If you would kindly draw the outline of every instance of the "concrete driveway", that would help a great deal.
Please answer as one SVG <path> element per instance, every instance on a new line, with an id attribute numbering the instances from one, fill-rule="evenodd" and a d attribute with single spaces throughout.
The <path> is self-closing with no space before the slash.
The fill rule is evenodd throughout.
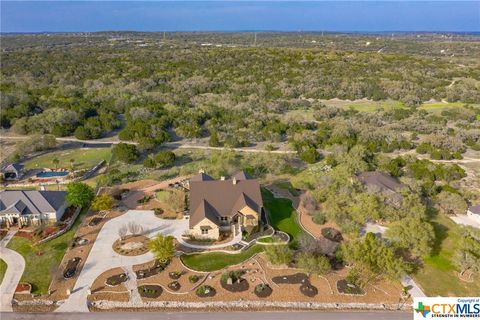
<path id="1" fill-rule="evenodd" d="M 130 210 L 123 215 L 106 222 L 100 231 L 90 252 L 85 264 L 69 297 L 57 310 L 59 312 L 88 312 L 87 302 L 88 290 L 98 276 L 108 270 L 117 267 L 126 267 L 147 262 L 154 259 L 153 254 L 149 252 L 145 254 L 137 256 L 123 256 L 116 253 L 112 247 L 113 243 L 119 238 L 118 231 L 120 227 L 127 224 L 131 221 L 135 221 L 143 227 L 144 233 L 147 237 L 151 238 L 159 233 L 173 236 L 183 245 L 194 248 L 203 248 L 214 249 L 226 247 L 241 241 L 241 232 L 229 242 L 218 245 L 204 246 L 189 244 L 182 239 L 182 235 L 189 229 L 188 220 L 180 220 L 162 219 L 155 216 L 154 211 L 150 210 Z"/>
<path id="2" fill-rule="evenodd" d="M 116 253 L 112 248 L 113 243 L 119 238 L 118 231 L 120 227 L 127 224 L 131 221 L 138 223 L 144 228 L 144 233 L 147 237 L 151 238 L 160 233 L 166 235 L 171 235 L 180 239 L 184 231 L 188 229 L 188 220 L 171 220 L 161 219 L 155 216 L 152 210 L 131 210 L 123 215 L 106 222 L 100 231 L 90 252 L 85 264 L 69 297 L 57 310 L 60 312 L 88 312 L 87 301 L 88 290 L 96 278 L 105 271 L 117 267 L 124 267 L 144 263 L 154 259 L 153 254 L 149 252 L 145 254 L 137 256 L 123 256 Z"/>
<path id="3" fill-rule="evenodd" d="M 6 246 L 10 240 L 16 232 L 16 229 L 8 232 L 6 236 L 0 241 L 0 254 L 1 258 L 5 261 L 7 265 L 7 269 L 2 282 L 0 285 L 0 311 L 12 311 L 12 305 L 11 303 L 17 286 L 22 276 L 23 272 L 25 268 L 25 261 L 23 257 L 18 253 L 12 250 L 6 248 Z"/>

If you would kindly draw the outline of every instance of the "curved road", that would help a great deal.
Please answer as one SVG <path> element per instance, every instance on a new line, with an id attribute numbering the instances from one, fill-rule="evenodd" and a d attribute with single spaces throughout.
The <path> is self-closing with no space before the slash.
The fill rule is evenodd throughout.
<path id="1" fill-rule="evenodd" d="M 23 272 L 25 268 L 25 261 L 23 257 L 18 253 L 12 250 L 6 248 L 6 246 L 10 240 L 16 232 L 16 230 L 8 232 L 6 236 L 0 241 L 0 254 L 1 258 L 5 261 L 7 265 L 7 269 L 2 282 L 0 285 L 0 297 L 1 301 L 0 308 L 1 311 L 12 311 L 12 300 L 17 286 L 22 276 Z"/>

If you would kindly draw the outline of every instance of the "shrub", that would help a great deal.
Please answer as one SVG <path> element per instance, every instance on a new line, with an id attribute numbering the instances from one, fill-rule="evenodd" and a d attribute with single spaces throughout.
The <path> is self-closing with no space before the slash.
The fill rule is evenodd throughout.
<path id="1" fill-rule="evenodd" d="M 189 278 L 188 277 L 190 283 L 195 283 L 199 281 L 200 277 L 197 275 L 190 275 Z"/>
<path id="2" fill-rule="evenodd" d="M 318 213 L 315 213 L 312 219 L 314 223 L 322 225 L 325 224 L 326 220 L 326 215 L 320 212 L 316 212 Z"/>
<path id="3" fill-rule="evenodd" d="M 124 143 L 119 143 L 114 146 L 112 150 L 112 154 L 114 158 L 120 161 L 127 163 L 132 163 L 136 161 L 139 156 L 138 150 L 137 149 L 135 145 L 128 144 Z"/>

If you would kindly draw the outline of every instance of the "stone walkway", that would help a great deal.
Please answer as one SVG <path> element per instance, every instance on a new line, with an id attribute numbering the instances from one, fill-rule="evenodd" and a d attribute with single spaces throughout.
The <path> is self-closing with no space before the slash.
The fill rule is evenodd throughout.
<path id="1" fill-rule="evenodd" d="M 0 301 L 1 299 L 0 308 L 3 313 L 4 312 L 12 311 L 12 300 L 17 286 L 21 278 L 25 268 L 25 261 L 23 257 L 18 253 L 12 250 L 6 248 L 6 246 L 17 230 L 10 230 L 7 234 L 0 242 L 0 254 L 1 258 L 5 261 L 7 265 L 7 269 L 2 282 L 0 285 Z"/>

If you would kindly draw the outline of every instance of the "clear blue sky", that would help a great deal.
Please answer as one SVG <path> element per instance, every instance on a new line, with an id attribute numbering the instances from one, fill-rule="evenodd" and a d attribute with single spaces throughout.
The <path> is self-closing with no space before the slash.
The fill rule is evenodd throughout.
<path id="1" fill-rule="evenodd" d="M 114 31 L 122 30 L 143 31 L 227 31 L 250 30 L 306 31 L 480 31 L 480 0 L 474 1 L 318 1 L 312 2 L 292 1 L 114 1 L 8 1 L 1 0 L 1 32 L 9 32 Z"/>

